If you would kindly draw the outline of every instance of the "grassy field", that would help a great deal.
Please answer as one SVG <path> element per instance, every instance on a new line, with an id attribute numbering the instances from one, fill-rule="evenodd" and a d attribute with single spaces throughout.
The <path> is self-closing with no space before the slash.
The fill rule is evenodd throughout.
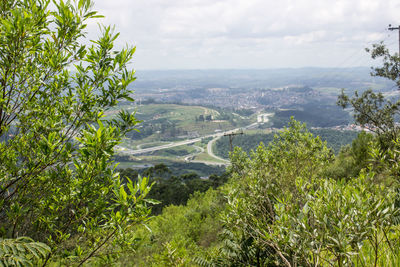
<path id="1" fill-rule="evenodd" d="M 216 163 L 226 163 L 226 161 L 222 161 L 210 156 L 208 153 L 204 152 L 199 154 L 194 157 L 193 161 L 209 162 Z"/>
<path id="2" fill-rule="evenodd" d="M 145 105 L 138 106 L 136 114 L 139 119 L 146 121 L 158 120 L 164 118 L 168 119 L 169 121 L 178 123 L 181 126 L 189 125 L 195 121 L 196 116 L 203 115 L 213 115 L 211 116 L 216 117 L 220 114 L 215 110 L 199 106 L 191 106 L 172 104 L 151 104 Z"/>
<path id="3" fill-rule="evenodd" d="M 195 153 L 197 150 L 191 145 L 181 145 L 183 146 L 174 147 L 157 151 L 153 152 L 152 155 L 154 156 L 173 157 L 181 157 Z"/>
<path id="4" fill-rule="evenodd" d="M 148 105 L 133 106 L 123 105 L 118 108 L 130 111 L 136 111 L 136 115 L 137 119 L 143 121 L 136 126 L 140 133 L 135 134 L 134 138 L 125 140 L 124 145 L 132 149 L 143 148 L 154 146 L 161 141 L 170 141 L 187 139 L 214 133 L 219 130 L 223 131 L 233 129 L 242 126 L 247 125 L 256 120 L 255 115 L 248 117 L 236 116 L 231 114 L 231 120 L 221 119 L 222 114 L 217 110 L 205 107 L 170 104 L 146 104 Z M 117 113 L 117 109 L 106 111 L 106 116 L 112 117 Z M 199 120 L 200 115 L 204 118 L 211 115 L 212 121 L 205 121 Z"/>

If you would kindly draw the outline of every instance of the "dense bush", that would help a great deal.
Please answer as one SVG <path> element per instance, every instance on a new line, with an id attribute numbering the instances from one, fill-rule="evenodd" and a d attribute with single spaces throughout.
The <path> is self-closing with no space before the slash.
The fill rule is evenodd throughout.
<path id="1" fill-rule="evenodd" d="M 83 43 L 88 21 L 99 17 L 92 7 L 91 0 L 61 1 L 39 0 L 7 0 L 0 3 L 0 68 L 1 78 L 0 115 L 0 265 L 26 264 L 44 266 L 56 261 L 68 265 L 81 265 L 90 261 L 95 257 L 114 258 L 121 250 L 129 249 L 134 241 L 126 238 L 125 233 L 128 228 L 146 220 L 150 212 L 144 199 L 150 189 L 147 179 L 138 179 L 135 183 L 129 182 L 123 185 L 112 161 L 115 147 L 137 122 L 133 114 L 122 111 L 111 120 L 105 120 L 103 113 L 116 106 L 119 100 L 134 101 L 130 98 L 131 90 L 127 87 L 135 80 L 134 73 L 126 68 L 133 56 L 134 48 L 128 47 L 115 52 L 113 43 L 117 36 L 110 27 L 102 27 L 98 40 Z"/>

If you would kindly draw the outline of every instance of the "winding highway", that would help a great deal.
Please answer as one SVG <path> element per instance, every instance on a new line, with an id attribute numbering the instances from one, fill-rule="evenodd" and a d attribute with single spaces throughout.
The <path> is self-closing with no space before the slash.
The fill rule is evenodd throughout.
<path id="1" fill-rule="evenodd" d="M 120 146 L 117 146 L 118 150 L 124 154 L 137 155 L 156 151 L 184 145 L 192 144 L 200 141 L 207 138 L 214 138 L 207 144 L 207 151 L 209 155 L 219 160 L 226 161 L 226 160 L 219 157 L 214 154 L 212 150 L 212 144 L 218 139 L 225 134 L 228 134 L 236 132 L 242 129 L 243 130 L 253 129 L 257 127 L 260 123 L 256 122 L 241 128 L 237 128 L 232 130 L 211 134 L 205 136 L 187 140 L 175 142 L 163 145 L 135 150 Z M 267 116 L 272 116 L 274 113 L 268 113 Z"/>
<path id="2" fill-rule="evenodd" d="M 222 137 L 220 136 L 218 136 L 216 137 L 210 141 L 208 142 L 207 147 L 207 152 L 209 155 L 210 156 L 216 159 L 226 163 L 229 163 L 229 161 L 218 156 L 213 153 L 212 148 L 213 145 L 215 141 L 216 141 L 220 138 Z"/>

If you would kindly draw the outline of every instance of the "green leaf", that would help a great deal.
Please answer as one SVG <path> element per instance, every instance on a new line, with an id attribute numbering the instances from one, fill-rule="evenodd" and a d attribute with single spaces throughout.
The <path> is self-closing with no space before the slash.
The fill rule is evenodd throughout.
<path id="1" fill-rule="evenodd" d="M 122 200 L 126 201 L 127 199 L 127 193 L 126 193 L 124 188 L 122 185 L 120 188 L 120 195 L 122 198 Z"/>

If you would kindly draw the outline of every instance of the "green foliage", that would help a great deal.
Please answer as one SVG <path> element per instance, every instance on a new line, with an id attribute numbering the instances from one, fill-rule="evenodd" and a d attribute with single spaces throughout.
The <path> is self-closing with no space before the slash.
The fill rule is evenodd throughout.
<path id="1" fill-rule="evenodd" d="M 160 214 L 164 207 L 171 205 L 179 205 L 186 204 L 191 195 L 197 192 L 205 192 L 211 187 L 215 188 L 223 184 L 227 181 L 228 175 L 227 173 L 221 175 L 213 174 L 208 179 L 200 178 L 198 174 L 193 172 L 185 173 L 177 176 L 164 164 L 158 164 L 153 167 L 143 170 L 142 174 L 149 177 L 154 184 L 151 191 L 148 196 L 153 199 L 160 201 L 160 203 L 152 207 L 153 214 Z M 133 180 L 137 179 L 139 173 L 129 168 L 121 171 L 121 176 L 129 178 Z"/>
<path id="2" fill-rule="evenodd" d="M 127 70 L 127 65 L 132 58 L 135 49 L 127 47 L 119 51 L 114 50 L 113 43 L 118 36 L 110 27 L 101 27 L 101 36 L 89 45 L 81 44 L 80 40 L 85 37 L 85 30 L 88 20 L 99 17 L 92 7 L 91 0 L 54 1 L 54 6 L 49 7 L 50 0 L 12 0 L 3 2 L 0 7 L 0 182 L 0 237 L 6 240 L 26 236 L 46 244 L 51 248 L 42 265 L 57 259 L 66 264 L 82 264 L 94 257 L 104 254 L 108 245 L 120 248 L 129 247 L 131 242 L 124 239 L 126 228 L 145 221 L 150 212 L 144 198 L 151 188 L 146 177 L 133 183 L 122 184 L 112 159 L 115 147 L 137 122 L 133 114 L 122 111 L 113 119 L 105 120 L 103 114 L 122 99 L 131 101 L 128 85 L 135 80 L 134 71 Z"/>
<path id="3" fill-rule="evenodd" d="M 267 147 L 261 146 L 249 157 L 238 149 L 232 156 L 232 171 L 233 183 L 228 195 L 228 206 L 224 219 L 227 229 L 234 234 L 236 240 L 245 241 L 252 240 L 250 251 L 241 246 L 236 246 L 236 254 L 225 254 L 225 261 L 242 260 L 240 265 L 247 265 L 255 259 L 253 250 L 258 250 L 267 255 L 265 264 L 292 266 L 318 266 L 322 265 L 347 266 L 357 264 L 364 266 L 376 266 L 385 250 L 398 242 L 396 235 L 390 235 L 396 228 L 394 223 L 399 211 L 395 204 L 396 190 L 377 183 L 373 173 L 367 174 L 363 171 L 357 179 L 339 181 L 322 177 L 329 162 L 330 154 L 324 143 L 307 132 L 299 123 L 292 121 L 290 126 Z M 397 251 L 391 251 L 391 257 L 397 264 Z M 364 253 L 373 251 L 374 257 Z M 242 257 L 243 253 L 248 256 L 246 260 Z"/>
<path id="4" fill-rule="evenodd" d="M 218 242 L 218 235 L 222 226 L 218 218 L 223 209 L 225 204 L 225 200 L 222 194 L 219 190 L 209 189 L 207 192 L 194 194 L 185 206 L 172 206 L 165 207 L 162 214 L 153 218 L 148 224 L 149 228 L 151 232 L 144 230 L 138 230 L 135 236 L 141 240 L 141 245 L 134 254 L 127 254 L 120 260 L 121 264 L 130 263 L 134 262 L 139 266 L 191 266 L 195 265 L 193 259 L 198 258 L 205 253 L 205 249 L 212 249 Z"/>
<path id="5" fill-rule="evenodd" d="M 215 266 L 275 266 L 271 256 L 270 251 L 260 249 L 260 247 L 254 244 L 254 237 L 236 233 L 224 228 L 219 235 L 220 243 L 219 247 L 212 251 L 208 251 L 208 254 L 202 257 L 198 257 L 194 258 L 194 262 L 200 266 L 208 267 Z"/>
<path id="6" fill-rule="evenodd" d="M 388 146 L 392 140 L 396 139 L 398 135 L 398 127 L 395 123 L 395 116 L 398 112 L 400 105 L 400 101 L 393 102 L 384 98 L 383 93 L 375 93 L 371 90 L 366 90 L 360 96 L 356 90 L 353 99 L 343 93 L 338 97 L 338 104 L 344 108 L 351 106 L 354 112 L 354 118 L 357 123 L 368 128 L 379 135 L 381 144 L 383 148 Z"/>
<path id="7" fill-rule="evenodd" d="M 233 184 L 228 194 L 228 208 L 224 217 L 225 224 L 231 232 L 235 234 L 237 240 L 246 240 L 250 238 L 255 241 L 251 244 L 262 254 L 272 255 L 263 260 L 279 262 L 275 256 L 278 251 L 273 245 L 263 242 L 263 231 L 268 231 L 276 215 L 274 206 L 285 194 L 292 194 L 294 201 L 301 201 L 297 188 L 297 180 L 303 177 L 311 182 L 316 179 L 329 162 L 331 154 L 325 143 L 321 141 L 319 137 L 315 138 L 306 130 L 305 126 L 291 119 L 290 126 L 274 138 L 268 147 L 261 145 L 256 151 L 251 153 L 250 158 L 238 148 L 231 157 L 232 165 L 231 169 Z M 243 265 L 250 264 L 246 260 Z M 229 257 L 227 261 L 233 261 Z"/>
<path id="8" fill-rule="evenodd" d="M 217 191 L 211 189 L 205 194 L 195 194 L 188 202 L 186 206 L 171 206 L 164 208 L 163 213 L 150 222 L 151 233 L 139 232 L 137 236 L 141 238 L 143 244 L 134 255 L 124 257 L 124 263 L 134 258 L 139 265 L 154 266 L 335 266 L 398 266 L 400 262 L 400 248 L 398 223 L 400 218 L 398 185 L 400 145 L 396 139 L 388 150 L 382 151 L 372 135 L 366 133 L 362 133 L 332 161 L 333 154 L 319 137 L 315 137 L 300 123 L 292 120 L 288 128 L 279 133 L 268 146 L 260 145 L 258 149 L 248 155 L 237 147 L 231 156 L 230 181 Z M 329 172 L 333 164 L 337 169 L 344 168 L 342 177 L 338 172 Z"/>
<path id="9" fill-rule="evenodd" d="M 261 142 L 267 145 L 273 140 L 275 133 L 269 133 L 265 134 L 248 134 L 238 135 L 234 137 L 232 145 L 236 147 L 240 147 L 243 151 L 248 152 L 257 148 Z M 229 138 L 223 137 L 218 139 L 215 143 L 215 154 L 223 158 L 229 158 L 230 148 L 230 143 Z"/>
<path id="10" fill-rule="evenodd" d="M 0 266 L 34 266 L 34 264 L 38 264 L 40 260 L 45 259 L 50 252 L 50 248 L 45 244 L 39 242 L 35 242 L 31 239 L 27 237 L 20 237 L 15 239 L 0 239 Z"/>
<path id="11" fill-rule="evenodd" d="M 327 167 L 324 173 L 324 177 L 329 177 L 337 180 L 344 179 L 348 179 L 352 177 L 357 177 L 359 172 L 362 169 L 356 164 L 351 152 L 351 146 L 346 146 L 341 149 L 339 153 L 335 158 L 333 162 Z"/>
<path id="12" fill-rule="evenodd" d="M 372 76 L 384 77 L 390 80 L 395 81 L 400 88 L 400 78 L 399 74 L 400 66 L 400 55 L 396 52 L 393 56 L 382 42 L 377 44 L 373 44 L 372 49 L 367 48 L 366 51 L 370 53 L 373 59 L 381 58 L 383 62 L 383 67 L 378 67 L 373 68 Z"/>
<path id="13" fill-rule="evenodd" d="M 312 134 L 306 129 L 305 125 L 298 122 L 292 119 L 288 128 L 276 135 L 267 148 L 262 143 L 255 152 L 251 152 L 249 159 L 245 153 L 241 152 L 238 148 L 231 158 L 232 164 L 231 168 L 233 179 L 238 181 L 242 180 L 243 176 L 246 174 L 258 179 L 273 179 L 273 186 L 285 187 L 289 190 L 295 186 L 295 178 L 303 175 L 311 178 L 318 174 L 318 173 L 323 166 L 327 165 L 332 156 L 331 152 L 326 146 L 326 142 L 322 142 L 319 137 L 314 138 Z"/>
<path id="14" fill-rule="evenodd" d="M 339 153 L 342 147 L 351 144 L 356 139 L 359 134 L 359 132 L 355 131 L 342 131 L 330 129 L 311 129 L 310 132 L 315 136 L 319 136 L 322 140 L 327 142 L 327 146 L 330 148 L 337 154 Z"/>
<path id="15" fill-rule="evenodd" d="M 375 172 L 373 184 L 369 182 L 367 190 L 371 190 L 372 199 L 378 203 L 371 203 L 365 208 L 359 207 L 360 214 L 367 213 L 369 217 L 367 228 L 365 237 L 369 242 L 363 242 L 358 251 L 353 249 L 357 257 L 356 260 L 352 259 L 352 263 L 358 266 L 399 266 L 398 230 L 396 226 L 399 222 L 399 183 L 399 170 L 398 166 L 399 158 L 399 142 L 398 137 L 399 129 L 395 119 L 399 113 L 400 101 L 387 99 L 380 93 L 377 94 L 368 89 L 361 96 L 357 93 L 351 98 L 342 92 L 338 99 L 338 104 L 344 108 L 350 106 L 353 110 L 356 123 L 367 127 L 376 133 L 376 138 L 378 142 L 374 142 L 372 137 L 365 135 L 353 142 L 352 155 L 355 167 L 363 167 L 370 161 L 369 168 Z M 373 59 L 381 58 L 383 62 L 383 67 L 373 68 L 372 75 L 386 78 L 396 82 L 396 86 L 400 86 L 399 66 L 400 60 L 399 54 L 391 55 L 383 43 L 373 45 L 372 49 L 366 49 Z M 350 262 L 346 254 L 340 264 Z M 377 184 L 386 186 L 383 191 Z M 368 146 L 364 145 L 368 142 Z"/>
<path id="16" fill-rule="evenodd" d="M 187 251 L 182 246 L 167 242 L 163 244 L 164 250 L 159 254 L 154 255 L 154 263 L 151 265 L 157 266 L 180 267 L 191 266 L 190 263 L 190 258 L 188 258 Z"/>
<path id="17" fill-rule="evenodd" d="M 325 173 L 326 177 L 337 179 L 348 179 L 352 177 L 357 177 L 362 169 L 369 167 L 372 162 L 371 151 L 371 144 L 376 141 L 373 135 L 365 132 L 362 132 L 358 134 L 357 138 L 353 140 L 351 146 L 342 147 L 341 151 L 335 159 L 333 163 L 326 169 Z"/>
<path id="18" fill-rule="evenodd" d="M 380 174 L 380 180 L 384 180 L 385 183 L 392 186 L 394 185 L 397 189 L 400 181 L 400 139 L 392 140 L 391 148 L 386 150 L 382 150 L 378 143 L 371 143 L 370 150 L 371 164 L 371 168 Z"/>
<path id="19" fill-rule="evenodd" d="M 370 150 L 370 143 L 374 141 L 374 139 L 373 135 L 365 132 L 361 132 L 357 137 L 357 138 L 353 140 L 351 148 L 351 154 L 354 159 L 355 163 L 360 169 L 362 168 L 366 168 L 370 162 L 370 154 L 369 156 Z"/>
<path id="20" fill-rule="evenodd" d="M 360 96 L 356 90 L 354 97 L 350 98 L 342 89 L 342 93 L 339 97 L 337 103 L 341 107 L 345 108 L 350 106 L 354 112 L 353 116 L 357 124 L 368 127 L 368 128 L 378 134 L 382 149 L 387 149 L 391 144 L 392 140 L 395 140 L 398 136 L 399 128 L 395 121 L 395 117 L 399 114 L 400 102 L 399 100 L 395 100 L 385 99 L 382 93 L 375 93 L 371 90 L 366 90 Z M 400 55 L 398 54 L 391 55 L 389 51 L 383 43 L 373 45 L 372 49 L 366 49 L 371 55 L 373 59 L 381 58 L 383 62 L 383 66 L 374 68 L 371 74 L 375 76 L 383 77 L 396 82 L 397 86 L 400 86 L 400 77 L 399 73 Z"/>
<path id="21" fill-rule="evenodd" d="M 311 183 L 298 180 L 298 189 L 303 202 L 294 202 L 290 194 L 279 200 L 275 206 L 276 217 L 270 231 L 261 231 L 265 242 L 277 249 L 280 256 L 293 264 L 299 263 L 308 266 L 333 263 L 337 266 L 348 266 L 357 261 L 362 262 L 364 257 L 362 249 L 363 246 L 370 246 L 374 248 L 374 252 L 377 258 L 384 253 L 383 243 L 388 242 L 389 246 L 397 241 L 387 239 L 387 235 L 393 229 L 393 218 L 399 211 L 394 205 L 394 192 L 382 186 L 373 184 L 373 176 L 369 177 L 362 173 L 358 178 L 346 183 L 325 179 Z M 366 261 L 364 264 L 369 265 Z"/>

